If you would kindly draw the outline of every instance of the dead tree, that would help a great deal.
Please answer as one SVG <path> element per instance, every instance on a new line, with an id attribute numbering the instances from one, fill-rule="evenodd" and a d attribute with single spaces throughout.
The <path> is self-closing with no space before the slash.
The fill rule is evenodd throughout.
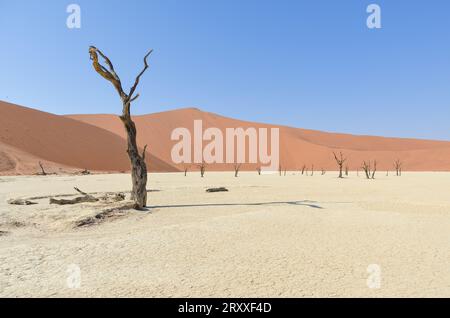
<path id="1" fill-rule="evenodd" d="M 361 168 L 362 168 L 365 173 L 367 179 L 370 179 L 370 173 L 371 169 L 370 165 L 370 161 L 368 162 L 364 161 Z"/>
<path id="2" fill-rule="evenodd" d="M 262 171 L 261 167 L 257 167 L 256 172 L 257 170 L 258 175 L 261 175 L 261 171 Z"/>
<path id="3" fill-rule="evenodd" d="M 398 159 L 394 162 L 394 167 L 396 171 L 396 176 L 401 176 L 402 168 L 403 163 Z"/>
<path id="4" fill-rule="evenodd" d="M 348 176 L 349 174 L 349 168 L 347 164 L 345 167 L 345 175 Z"/>
<path id="5" fill-rule="evenodd" d="M 375 179 L 375 174 L 377 170 L 377 162 L 378 161 L 374 160 L 373 164 L 373 168 L 371 161 L 366 162 L 366 161 L 363 162 L 362 167 L 362 168 L 364 171 L 367 179 Z"/>
<path id="6" fill-rule="evenodd" d="M 375 179 L 375 174 L 377 170 L 377 162 L 378 161 L 374 160 L 373 168 L 371 176 L 372 179 Z"/>
<path id="7" fill-rule="evenodd" d="M 241 163 L 237 164 L 235 164 L 234 167 L 234 176 L 237 177 L 238 177 L 239 172 L 241 167 Z"/>
<path id="8" fill-rule="evenodd" d="M 39 160 L 39 164 L 41 171 L 41 173 L 37 173 L 44 176 L 45 176 L 48 174 L 46 173 L 43 166 L 41 162 Z"/>
<path id="9" fill-rule="evenodd" d="M 311 168 L 311 176 L 315 175 L 314 174 L 314 165 L 312 165 Z"/>
<path id="10" fill-rule="evenodd" d="M 339 178 L 343 178 L 343 166 L 345 162 L 348 159 L 344 158 L 342 151 L 341 153 L 340 151 L 340 156 L 338 157 L 334 151 L 333 153 L 334 157 L 338 165 L 339 169 Z"/>
<path id="11" fill-rule="evenodd" d="M 184 175 L 186 178 L 187 175 L 187 171 L 188 173 L 189 166 L 184 166 Z"/>
<path id="12" fill-rule="evenodd" d="M 147 168 L 145 160 L 146 145 L 141 155 L 139 152 L 136 139 L 137 132 L 135 124 L 132 119 L 130 113 L 131 103 L 135 101 L 140 95 L 135 92 L 141 77 L 148 68 L 147 58 L 152 53 L 151 49 L 144 57 L 144 66 L 142 70 L 137 76 L 133 85 L 128 93 L 124 92 L 119 76 L 115 72 L 113 65 L 107 56 L 103 54 L 100 50 L 93 46 L 89 48 L 90 59 L 93 61 L 93 66 L 96 72 L 113 84 L 114 87 L 119 95 L 122 102 L 122 114 L 120 118 L 127 133 L 127 151 L 131 164 L 132 187 L 131 198 L 134 202 L 134 209 L 141 209 L 147 205 L 147 192 L 146 188 L 147 180 Z M 108 68 L 102 65 L 98 59 L 98 54 L 102 57 Z"/>
<path id="13" fill-rule="evenodd" d="M 282 176 L 282 167 L 280 163 L 279 168 L 279 176 Z"/>
<path id="14" fill-rule="evenodd" d="M 306 169 L 306 165 L 303 165 L 301 173 L 302 173 L 303 176 L 304 174 Z"/>
<path id="15" fill-rule="evenodd" d="M 321 171 L 321 175 L 325 175 L 326 171 L 322 168 Z"/>
<path id="16" fill-rule="evenodd" d="M 204 161 L 200 164 L 198 164 L 198 166 L 200 170 L 201 177 L 203 178 L 206 170 L 206 164 Z"/>
<path id="17" fill-rule="evenodd" d="M 284 172 L 284 176 L 286 176 L 287 171 L 285 167 Z"/>

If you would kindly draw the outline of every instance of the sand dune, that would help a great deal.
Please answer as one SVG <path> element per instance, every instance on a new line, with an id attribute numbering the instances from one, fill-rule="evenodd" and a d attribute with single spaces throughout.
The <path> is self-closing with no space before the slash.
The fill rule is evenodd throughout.
<path id="1" fill-rule="evenodd" d="M 2 161 L 0 168 L 1 174 L 22 173 L 26 174 L 38 172 L 38 160 L 47 162 L 50 170 L 68 167 L 98 171 L 123 171 L 128 170 L 130 165 L 125 151 L 126 143 L 124 139 L 106 130 L 76 120 L 31 109 L 3 102 L 0 102 L 0 157 Z M 175 169 L 149 154 L 149 165 L 151 171 L 165 170 L 171 171 Z"/>
<path id="2" fill-rule="evenodd" d="M 298 170 L 304 165 L 310 166 L 314 165 L 316 169 L 336 169 L 336 165 L 332 155 L 332 151 L 343 151 L 348 158 L 349 168 L 355 170 L 359 168 L 363 160 L 377 160 L 379 169 L 392 170 L 394 160 L 401 159 L 404 163 L 405 170 L 420 171 L 450 170 L 450 142 L 412 139 L 376 137 L 370 136 L 359 136 L 344 134 L 329 133 L 318 131 L 242 121 L 229 118 L 192 108 L 177 110 L 133 117 L 139 130 L 138 142 L 141 146 L 146 144 L 151 145 L 151 150 L 153 154 L 165 161 L 171 162 L 170 151 L 175 142 L 170 140 L 171 131 L 178 127 L 188 128 L 193 135 L 193 120 L 202 119 L 204 128 L 217 127 L 224 132 L 226 128 L 233 128 L 264 127 L 269 128 L 276 127 L 280 128 L 280 161 L 283 167 L 289 170 Z M 97 126 L 123 137 L 125 136 L 119 120 L 114 115 L 70 115 L 69 117 Z M 230 165 L 216 165 L 208 167 L 213 170 L 231 170 Z M 242 170 L 253 170 L 257 165 L 246 165 Z"/>
<path id="3" fill-rule="evenodd" d="M 348 135 L 242 121 L 229 118 L 192 108 L 175 110 L 134 117 L 138 130 L 138 143 L 141 148 L 148 144 L 148 155 L 149 170 L 155 172 L 167 172 L 179 170 L 183 167 L 174 165 L 171 158 L 171 149 L 176 142 L 169 139 L 174 128 L 183 127 L 188 128 L 192 133 L 194 120 L 202 120 L 204 129 L 211 127 L 219 128 L 224 132 L 226 128 L 269 128 L 278 127 L 280 131 L 280 162 L 284 169 L 299 170 L 303 165 L 312 166 L 317 170 L 324 169 L 329 170 L 337 168 L 332 155 L 332 151 L 343 151 L 348 158 L 349 169 L 354 170 L 359 168 L 363 160 L 377 160 L 379 170 L 393 170 L 393 160 L 400 159 L 404 162 L 404 170 L 415 171 L 450 171 L 450 142 L 425 140 Z M 56 171 L 85 168 L 90 170 L 112 172 L 129 170 L 129 162 L 125 152 L 126 144 L 126 136 L 119 118 L 115 115 L 106 114 L 92 115 L 75 115 L 59 116 L 3 102 L 0 102 L 0 174 L 21 174 L 34 173 L 38 170 L 37 161 L 43 161 L 51 169 Z M 228 164 L 209 165 L 208 170 L 231 170 L 232 166 Z M 243 166 L 241 170 L 254 170 L 257 164 Z"/>

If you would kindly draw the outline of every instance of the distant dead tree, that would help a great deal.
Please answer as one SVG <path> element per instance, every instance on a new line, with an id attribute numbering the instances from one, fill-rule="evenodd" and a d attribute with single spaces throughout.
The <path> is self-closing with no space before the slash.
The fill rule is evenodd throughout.
<path id="1" fill-rule="evenodd" d="M 241 167 L 241 163 L 237 164 L 235 164 L 234 167 L 234 176 L 237 177 L 238 177 L 239 172 Z"/>
<path id="2" fill-rule="evenodd" d="M 260 174 L 261 176 L 261 172 L 262 170 L 260 166 L 258 166 L 256 170 L 259 176 Z"/>
<path id="3" fill-rule="evenodd" d="M 371 178 L 374 179 L 375 179 L 375 174 L 377 170 L 377 162 L 378 161 L 374 160 L 373 168 Z"/>
<path id="4" fill-rule="evenodd" d="M 345 167 L 345 175 L 348 176 L 349 174 L 349 168 L 347 164 Z"/>
<path id="5" fill-rule="evenodd" d="M 304 175 L 306 169 L 306 165 L 303 165 L 302 169 L 301 174 Z"/>
<path id="6" fill-rule="evenodd" d="M 184 167 L 184 174 L 185 178 L 187 175 L 188 169 L 189 171 L 189 166 L 187 165 L 185 166 Z"/>
<path id="7" fill-rule="evenodd" d="M 285 167 L 284 172 L 284 176 L 286 176 L 287 170 Z"/>
<path id="8" fill-rule="evenodd" d="M 119 77 L 116 73 L 110 59 L 94 46 L 90 46 L 89 50 L 90 58 L 93 62 L 94 70 L 105 79 L 111 82 L 119 95 L 122 102 L 122 114 L 120 118 L 127 133 L 127 151 L 131 164 L 132 187 L 131 198 L 134 202 L 134 209 L 141 209 L 147 205 L 147 192 L 146 188 L 147 180 L 147 167 L 145 161 L 146 145 L 140 155 L 136 140 L 137 133 L 135 124 L 132 119 L 130 113 L 131 103 L 135 101 L 140 95 L 135 92 L 141 77 L 148 68 L 147 58 L 152 53 L 151 49 L 143 58 L 144 66 L 142 70 L 137 76 L 133 85 L 128 93 L 125 93 L 122 87 L 121 81 Z M 102 57 L 108 68 L 100 64 L 98 54 Z"/>
<path id="9" fill-rule="evenodd" d="M 279 176 L 282 176 L 282 167 L 280 163 L 279 168 Z"/>
<path id="10" fill-rule="evenodd" d="M 396 176 L 401 176 L 402 171 L 402 167 L 403 163 L 398 159 L 394 162 L 394 167 L 396 172 Z"/>
<path id="11" fill-rule="evenodd" d="M 314 163 L 311 167 L 311 176 L 315 175 L 314 174 Z"/>
<path id="12" fill-rule="evenodd" d="M 326 172 L 324 168 L 322 168 L 321 171 L 321 175 L 325 175 Z"/>
<path id="13" fill-rule="evenodd" d="M 368 162 L 364 161 L 361 168 L 362 168 L 365 173 L 367 179 L 370 179 L 370 173 L 371 169 L 370 165 L 370 161 Z"/>
<path id="14" fill-rule="evenodd" d="M 45 172 L 45 170 L 41 162 L 39 161 L 38 163 L 40 167 L 41 171 L 41 172 L 37 174 L 45 176 L 48 174 Z"/>
<path id="15" fill-rule="evenodd" d="M 200 164 L 198 164 L 198 166 L 200 170 L 201 177 L 203 178 L 206 170 L 206 164 L 204 161 Z"/>
<path id="16" fill-rule="evenodd" d="M 387 170 L 386 175 L 387 176 L 389 176 L 389 170 Z"/>
<path id="17" fill-rule="evenodd" d="M 343 178 L 343 166 L 345 162 L 348 159 L 344 158 L 344 157 L 342 152 L 341 151 L 339 157 L 337 156 L 335 152 L 333 152 L 334 157 L 339 168 L 339 178 Z"/>
<path id="18" fill-rule="evenodd" d="M 367 179 L 375 179 L 375 174 L 377 170 L 377 162 L 378 161 L 374 160 L 373 165 L 373 167 L 370 161 L 366 162 L 366 161 L 363 162 L 362 167 L 362 168 L 365 173 Z"/>

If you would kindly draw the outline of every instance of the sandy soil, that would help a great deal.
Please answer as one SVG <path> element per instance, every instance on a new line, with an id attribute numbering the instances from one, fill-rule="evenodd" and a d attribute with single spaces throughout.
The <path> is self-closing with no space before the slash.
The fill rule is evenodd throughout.
<path id="1" fill-rule="evenodd" d="M 310 177 L 290 174 L 286 176 L 270 175 L 259 176 L 255 173 L 242 173 L 238 179 L 231 173 L 207 173 L 203 180 L 196 171 L 184 178 L 182 174 L 151 174 L 149 200 L 151 206 L 148 211 L 123 211 L 91 226 L 76 228 L 76 222 L 99 213 L 112 206 L 102 203 L 87 203 L 74 206 L 49 206 L 49 198 L 33 199 L 39 204 L 28 206 L 13 206 L 6 203 L 9 198 L 26 198 L 56 194 L 73 194 L 74 185 L 88 192 L 124 191 L 129 188 L 129 175 L 0 177 L 0 296 L 61 296 L 65 297 L 136 296 L 154 297 L 165 296 L 228 296 L 241 297 L 364 296 L 373 297 L 396 296 L 425 296 L 450 297 L 450 173 L 406 173 L 401 177 L 387 177 L 382 172 L 376 180 L 366 180 L 352 172 L 348 179 L 338 180 L 335 173 Z M 381 269 L 381 288 L 368 288 L 369 264 L 378 264 Z M 205 193 L 205 187 L 226 186 L 231 191 L 224 193 Z M 72 284 L 79 267 L 81 286 Z M 126 203 L 122 202 L 113 204 L 118 208 Z"/>

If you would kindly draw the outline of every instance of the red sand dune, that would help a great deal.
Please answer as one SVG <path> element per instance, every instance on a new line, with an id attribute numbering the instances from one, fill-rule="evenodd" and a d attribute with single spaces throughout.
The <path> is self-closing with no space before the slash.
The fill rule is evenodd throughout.
<path id="1" fill-rule="evenodd" d="M 201 111 L 195 108 L 188 108 L 134 117 L 138 130 L 138 142 L 141 146 L 148 144 L 151 153 L 167 162 L 171 162 L 170 152 L 172 147 L 176 142 L 170 140 L 171 131 L 178 127 L 186 127 L 192 132 L 194 120 L 199 119 L 203 121 L 203 128 L 214 127 L 220 128 L 224 132 L 225 128 L 272 127 L 280 127 L 280 162 L 283 167 L 289 170 L 299 170 L 304 164 L 310 168 L 312 164 L 317 169 L 337 170 L 332 151 L 342 151 L 348 159 L 349 168 L 355 170 L 359 168 L 364 160 L 377 160 L 378 168 L 384 170 L 392 170 L 394 160 L 399 159 L 403 161 L 405 170 L 416 171 L 427 171 L 450 170 L 450 142 L 425 140 L 363 136 L 331 133 L 242 121 L 224 117 L 216 114 Z M 71 115 L 70 117 L 105 129 L 124 137 L 125 135 L 119 119 L 113 115 Z M 207 169 L 214 170 L 232 170 L 232 165 L 219 165 L 215 164 Z M 254 169 L 257 165 L 246 165 L 244 169 Z"/>
<path id="2" fill-rule="evenodd" d="M 123 171 L 128 170 L 130 165 L 125 151 L 126 143 L 124 139 L 106 130 L 67 117 L 55 115 L 7 103 L 0 101 L 0 174 L 32 174 L 40 171 L 38 162 L 42 161 L 49 172 L 57 172 L 60 168 L 64 170 L 85 169 L 96 171 Z M 174 168 L 151 155 L 148 155 L 149 165 L 152 171 L 169 170 L 175 171 Z"/>
<path id="3" fill-rule="evenodd" d="M 215 126 L 224 132 L 225 128 L 250 127 L 280 128 L 280 164 L 288 170 L 299 170 L 304 164 L 310 168 L 313 164 L 315 169 L 337 170 L 332 151 L 342 151 L 348 159 L 349 168 L 354 171 L 361 166 L 362 161 L 376 159 L 380 170 L 392 170 L 394 160 L 401 159 L 404 163 L 404 170 L 417 171 L 450 171 L 450 142 L 424 140 L 347 135 L 241 121 L 198 110 L 194 108 L 183 109 L 133 117 L 138 128 L 138 143 L 140 147 L 148 145 L 147 156 L 150 171 L 177 171 L 183 167 L 172 164 L 171 149 L 176 142 L 169 140 L 172 130 L 179 127 L 185 127 L 192 131 L 194 120 L 202 119 L 204 129 Z M 116 115 L 77 115 L 59 116 L 3 102 L 0 102 L 0 174 L 30 174 L 38 171 L 38 161 L 42 161 L 48 169 L 70 171 L 84 168 L 95 171 L 122 171 L 129 170 L 129 162 L 125 151 L 126 147 L 125 134 L 122 124 Z M 209 165 L 208 170 L 233 170 L 232 165 L 222 164 Z M 242 170 L 254 170 L 257 165 L 243 165 Z"/>

